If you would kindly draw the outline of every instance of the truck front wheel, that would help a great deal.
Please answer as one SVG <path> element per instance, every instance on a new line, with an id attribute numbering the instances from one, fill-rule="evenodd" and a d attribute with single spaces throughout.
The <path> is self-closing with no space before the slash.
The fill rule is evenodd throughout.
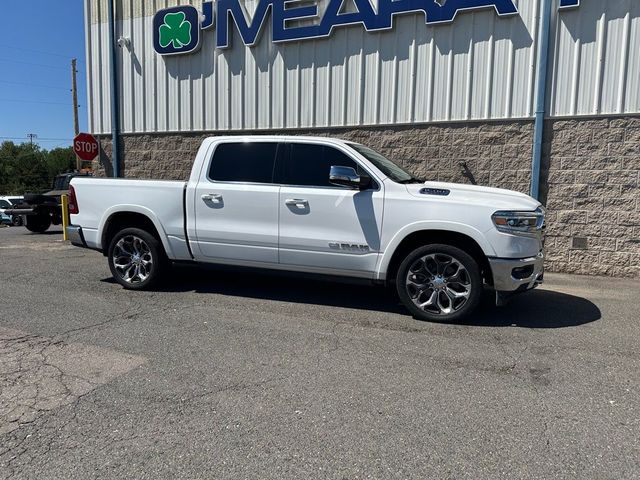
<path id="1" fill-rule="evenodd" d="M 480 301 L 483 285 L 480 269 L 477 263 L 469 254 L 458 248 L 448 245 L 434 244 L 421 247 L 408 254 L 398 269 L 396 280 L 397 291 L 402 302 L 416 318 L 423 320 L 447 322 L 457 320 L 471 313 L 477 306 Z"/>
<path id="2" fill-rule="evenodd" d="M 25 225 L 27 229 L 31 232 L 36 233 L 44 233 L 51 225 L 51 217 L 47 214 L 40 214 L 36 215 L 30 215 L 26 216 L 26 220 Z"/>
<path id="3" fill-rule="evenodd" d="M 144 230 L 136 228 L 127 228 L 118 232 L 111 240 L 108 251 L 108 261 L 111 272 L 115 280 L 127 289 L 136 290 L 143 290 L 148 289 L 157 283 L 163 275 L 167 261 L 166 256 L 161 243 L 155 236 Z"/>

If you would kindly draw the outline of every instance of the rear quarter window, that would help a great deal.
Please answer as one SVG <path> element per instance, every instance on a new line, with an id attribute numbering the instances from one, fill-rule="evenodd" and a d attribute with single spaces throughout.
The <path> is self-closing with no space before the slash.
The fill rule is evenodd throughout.
<path id="1" fill-rule="evenodd" d="M 209 178 L 214 181 L 227 182 L 268 183 L 273 183 L 273 171 L 279 143 L 273 142 L 232 142 L 219 144 L 215 149 L 209 171 Z"/>

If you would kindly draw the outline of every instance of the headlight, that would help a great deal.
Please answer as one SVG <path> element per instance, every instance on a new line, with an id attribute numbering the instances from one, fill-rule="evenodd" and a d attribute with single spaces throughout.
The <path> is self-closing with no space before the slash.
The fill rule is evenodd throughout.
<path id="1" fill-rule="evenodd" d="M 493 223 L 499 231 L 512 234 L 534 234 L 543 229 L 545 225 L 545 211 L 541 206 L 535 211 L 531 212 L 519 211 L 501 211 L 495 212 L 492 216 Z"/>

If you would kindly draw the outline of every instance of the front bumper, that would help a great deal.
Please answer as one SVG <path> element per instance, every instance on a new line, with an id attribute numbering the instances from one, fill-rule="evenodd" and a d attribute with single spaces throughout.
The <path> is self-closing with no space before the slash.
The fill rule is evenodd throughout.
<path id="1" fill-rule="evenodd" d="M 492 270 L 494 289 L 499 292 L 518 292 L 531 289 L 542 283 L 544 270 L 544 253 L 541 251 L 537 256 L 528 258 L 518 259 L 488 258 Z"/>
<path id="2" fill-rule="evenodd" d="M 71 225 L 66 227 L 67 237 L 72 244 L 72 245 L 85 248 L 88 248 L 82 232 L 82 228 L 79 226 L 75 226 Z"/>

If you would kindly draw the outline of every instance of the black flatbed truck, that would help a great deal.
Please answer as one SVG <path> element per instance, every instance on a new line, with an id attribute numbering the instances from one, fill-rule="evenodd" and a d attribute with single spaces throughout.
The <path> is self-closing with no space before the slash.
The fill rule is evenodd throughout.
<path id="1" fill-rule="evenodd" d="M 60 225 L 62 222 L 62 211 L 61 196 L 68 193 L 69 185 L 72 178 L 79 176 L 91 176 L 91 173 L 81 172 L 71 172 L 57 175 L 53 183 L 52 190 L 39 194 L 25 194 L 23 202 L 11 209 L 7 209 L 5 213 L 14 217 L 19 216 L 24 219 L 23 223 L 28 230 L 35 233 L 43 233 L 49 229 L 51 225 Z"/>

